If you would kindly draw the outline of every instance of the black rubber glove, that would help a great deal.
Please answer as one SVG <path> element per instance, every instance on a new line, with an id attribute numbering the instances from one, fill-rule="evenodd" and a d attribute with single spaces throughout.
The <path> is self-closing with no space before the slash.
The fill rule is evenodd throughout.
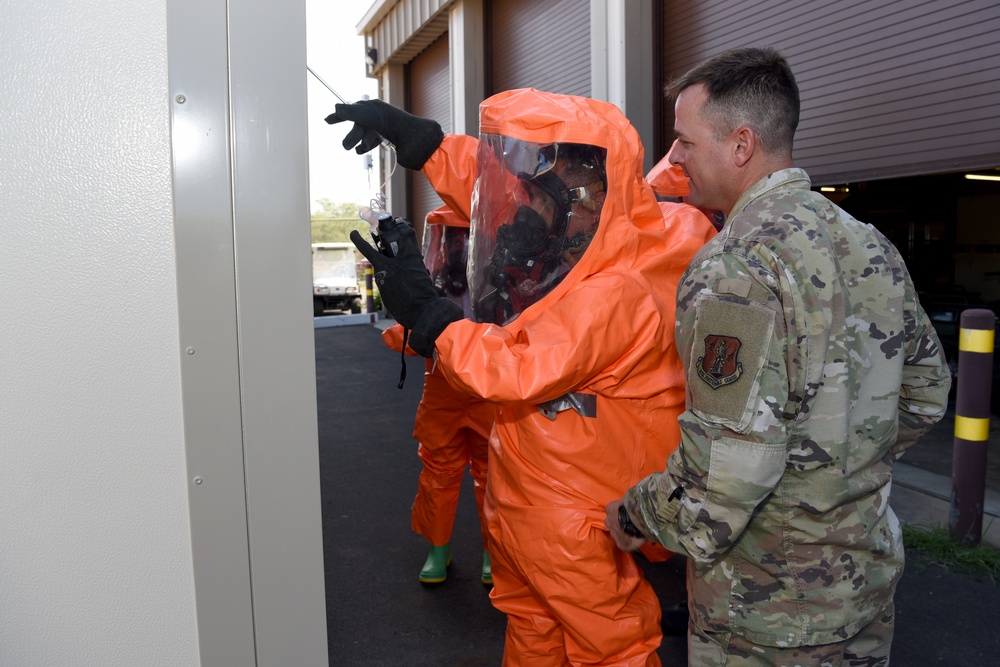
<path id="1" fill-rule="evenodd" d="M 462 308 L 449 299 L 438 296 L 425 266 L 417 244 L 415 230 L 402 219 L 397 256 L 388 258 L 366 241 L 358 231 L 352 231 L 351 240 L 373 267 L 375 281 L 378 286 L 384 305 L 400 325 L 412 331 L 408 341 L 411 348 L 425 357 L 433 357 L 435 341 L 448 324 L 463 318 Z"/>
<path id="2" fill-rule="evenodd" d="M 354 148 L 358 154 L 366 153 L 380 144 L 383 138 L 387 140 L 396 148 L 398 164 L 412 170 L 420 170 L 444 139 L 443 129 L 436 121 L 412 115 L 394 106 L 376 99 L 346 104 L 336 104 L 334 113 L 325 118 L 329 125 L 349 120 L 355 124 L 343 141 L 344 149 Z"/>

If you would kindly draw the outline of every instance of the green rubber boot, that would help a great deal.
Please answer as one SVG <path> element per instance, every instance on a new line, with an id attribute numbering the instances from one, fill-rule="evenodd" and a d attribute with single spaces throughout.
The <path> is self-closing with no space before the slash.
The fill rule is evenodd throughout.
<path id="1" fill-rule="evenodd" d="M 483 555 L 483 561 L 481 575 L 481 580 L 484 585 L 493 585 L 490 556 L 488 552 L 484 550 Z"/>
<path id="2" fill-rule="evenodd" d="M 438 547 L 432 546 L 425 562 L 420 572 L 419 580 L 423 583 L 439 583 L 444 582 L 447 576 L 447 568 L 451 561 L 450 556 L 450 542 Z"/>

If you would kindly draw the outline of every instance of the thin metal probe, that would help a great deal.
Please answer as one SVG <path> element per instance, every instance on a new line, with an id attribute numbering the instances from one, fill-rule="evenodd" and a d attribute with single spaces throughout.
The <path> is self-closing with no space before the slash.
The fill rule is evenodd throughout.
<path id="1" fill-rule="evenodd" d="M 342 96 L 320 76 L 307 64 L 307 69 L 315 78 L 344 104 L 353 104 Z M 393 160 L 391 168 L 385 180 L 380 186 L 375 198 L 384 204 L 385 195 L 384 190 L 396 168 L 397 163 Z M 395 159 L 396 150 L 392 143 L 383 137 L 380 145 Z"/>
<path id="2" fill-rule="evenodd" d="M 307 64 L 307 70 L 324 86 L 339 99 L 342 103 L 347 104 L 352 104 L 342 96 L 331 86 L 322 78 Z"/>

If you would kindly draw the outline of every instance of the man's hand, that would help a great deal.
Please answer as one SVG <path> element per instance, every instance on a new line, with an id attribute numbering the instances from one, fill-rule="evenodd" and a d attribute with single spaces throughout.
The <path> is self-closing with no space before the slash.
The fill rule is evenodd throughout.
<path id="1" fill-rule="evenodd" d="M 622 500 L 620 499 L 607 504 L 606 511 L 605 525 L 608 529 L 612 538 L 621 550 L 629 552 L 638 550 L 647 540 L 643 537 L 638 537 L 627 534 L 622 527 L 619 517 L 619 511 L 623 506 Z"/>
<path id="2" fill-rule="evenodd" d="M 419 171 L 445 138 L 440 124 L 433 120 L 415 116 L 380 100 L 375 99 L 346 104 L 336 104 L 334 113 L 325 118 L 327 123 L 333 124 L 345 121 L 353 121 L 354 125 L 343 141 L 344 149 L 354 148 L 358 154 L 366 153 L 380 144 L 383 138 L 389 141 L 396 149 L 398 162 L 402 167 Z"/>
<path id="3" fill-rule="evenodd" d="M 351 231 L 351 240 L 373 267 L 374 277 L 384 304 L 399 324 L 413 332 L 409 339 L 409 346 L 424 357 L 433 357 L 435 340 L 448 324 L 463 318 L 462 308 L 448 299 L 439 297 L 434 288 L 418 247 L 415 232 L 405 220 L 399 219 L 400 235 L 396 257 L 386 257 L 364 239 L 358 231 Z"/>

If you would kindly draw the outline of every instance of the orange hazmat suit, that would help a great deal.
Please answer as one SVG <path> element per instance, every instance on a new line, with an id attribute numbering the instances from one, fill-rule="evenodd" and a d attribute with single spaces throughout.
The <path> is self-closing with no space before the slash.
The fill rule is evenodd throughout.
<path id="1" fill-rule="evenodd" d="M 650 171 L 645 178 L 658 196 L 676 198 L 682 198 L 690 195 L 690 187 L 689 180 L 682 168 L 671 163 L 672 145 L 670 150 Z"/>
<path id="2" fill-rule="evenodd" d="M 449 324 L 436 341 L 438 368 L 453 385 L 500 406 L 490 444 L 486 507 L 494 583 L 491 600 L 508 618 L 504 665 L 659 665 L 656 651 L 661 639 L 659 601 L 630 554 L 618 550 L 604 528 L 605 506 L 637 481 L 660 469 L 680 439 L 676 419 L 685 407 L 684 373 L 674 342 L 675 291 L 691 257 L 715 231 L 699 211 L 681 204 L 666 220 L 641 172 L 643 151 L 638 135 L 616 107 L 601 101 L 524 89 L 498 94 L 481 103 L 480 132 L 539 143 L 566 142 L 594 145 L 606 150 L 606 192 L 596 233 L 583 254 L 559 283 L 504 326 L 465 319 Z M 422 169 L 443 200 L 461 216 L 471 218 L 474 245 L 482 222 L 473 214 L 487 197 L 504 197 L 504 192 L 476 192 L 479 140 L 468 136 L 447 135 Z M 570 395 L 592 401 L 593 410 L 566 409 L 545 414 L 538 408 Z"/>
<path id="3" fill-rule="evenodd" d="M 414 423 L 413 437 L 418 441 L 418 455 L 423 465 L 418 482 L 418 487 L 412 510 L 411 527 L 435 546 L 442 546 L 450 541 L 458 504 L 463 476 L 467 465 L 473 478 L 475 500 L 483 534 L 483 545 L 487 545 L 486 524 L 483 510 L 488 454 L 487 444 L 495 413 L 494 405 L 450 386 L 439 370 L 435 372 L 433 360 L 425 360 L 424 387 Z M 384 344 L 398 352 L 402 350 L 403 328 L 397 324 L 385 330 L 382 335 Z M 408 348 L 408 354 L 417 354 Z"/>
<path id="4" fill-rule="evenodd" d="M 435 372 L 433 360 L 425 360 L 424 386 L 414 423 L 413 437 L 418 441 L 418 453 L 422 466 L 412 512 L 411 525 L 413 530 L 428 540 L 432 546 L 442 546 L 450 541 L 464 473 L 467 466 L 473 478 L 475 500 L 481 526 L 484 548 L 487 543 L 486 524 L 483 511 L 488 453 L 487 443 L 495 415 L 495 405 L 450 386 L 439 370 Z M 461 267 L 450 267 L 442 238 L 443 226 L 468 228 L 468 222 L 443 206 L 428 213 L 424 230 L 424 261 L 432 275 L 447 274 L 449 268 L 459 268 L 464 275 L 464 260 L 451 258 L 452 263 L 460 263 Z M 384 345 L 398 352 L 403 351 L 403 328 L 398 323 L 382 333 Z M 461 296 L 449 294 L 449 298 L 461 302 Z M 417 355 L 407 345 L 406 354 Z"/>

